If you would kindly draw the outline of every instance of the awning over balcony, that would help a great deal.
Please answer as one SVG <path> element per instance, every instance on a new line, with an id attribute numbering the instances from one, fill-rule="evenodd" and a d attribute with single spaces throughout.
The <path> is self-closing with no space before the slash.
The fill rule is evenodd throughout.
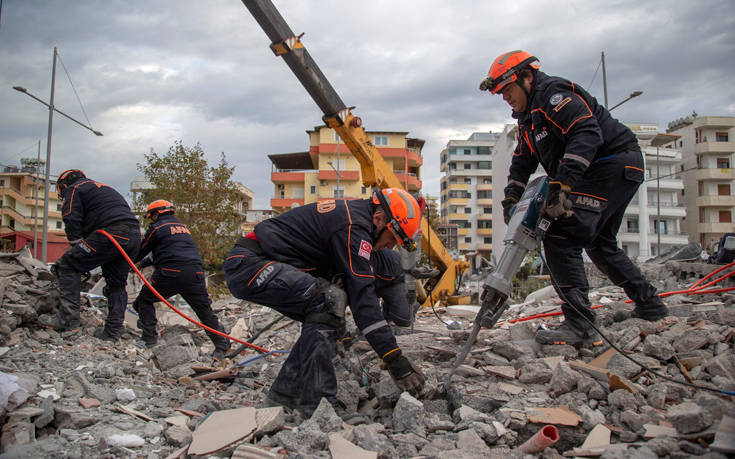
<path id="1" fill-rule="evenodd" d="M 268 157 L 276 168 L 280 170 L 313 170 L 315 167 L 308 152 L 297 152 L 295 153 L 274 154 L 268 155 Z"/>

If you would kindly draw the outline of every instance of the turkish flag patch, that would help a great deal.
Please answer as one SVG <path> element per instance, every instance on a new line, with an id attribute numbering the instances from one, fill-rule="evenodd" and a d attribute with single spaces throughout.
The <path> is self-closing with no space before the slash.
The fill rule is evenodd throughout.
<path id="1" fill-rule="evenodd" d="M 369 261 L 370 257 L 372 249 L 372 245 L 368 242 L 364 240 L 361 240 L 360 247 L 358 254 L 358 255 L 363 257 Z"/>

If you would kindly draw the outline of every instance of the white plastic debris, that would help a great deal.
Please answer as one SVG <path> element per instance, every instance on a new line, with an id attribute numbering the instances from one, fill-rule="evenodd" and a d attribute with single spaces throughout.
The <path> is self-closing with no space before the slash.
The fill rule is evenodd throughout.
<path id="1" fill-rule="evenodd" d="M 137 435 L 133 434 L 113 434 L 105 438 L 105 443 L 109 446 L 132 447 L 138 447 L 143 446 L 145 442 L 143 438 Z"/>

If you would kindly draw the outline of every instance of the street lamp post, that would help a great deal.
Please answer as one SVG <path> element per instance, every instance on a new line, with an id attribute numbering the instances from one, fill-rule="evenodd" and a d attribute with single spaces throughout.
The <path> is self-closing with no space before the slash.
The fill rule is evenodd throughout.
<path id="1" fill-rule="evenodd" d="M 609 111 L 611 111 L 629 100 L 636 97 L 641 95 L 644 91 L 634 91 L 630 93 L 630 94 L 627 98 L 623 100 L 608 110 Z"/>
<path id="2" fill-rule="evenodd" d="M 337 182 L 337 189 L 334 194 L 335 194 L 334 198 L 335 197 L 336 197 L 337 192 L 340 191 L 339 182 L 340 184 L 340 174 L 341 176 L 339 169 L 334 166 L 333 162 L 330 161 L 326 163 L 336 172 Z M 344 193 L 342 193 L 342 198 L 344 198 Z"/>
<path id="3" fill-rule="evenodd" d="M 48 209 L 50 182 L 50 163 L 52 137 L 53 115 L 55 111 L 85 128 L 89 130 L 98 136 L 102 136 L 102 133 L 82 123 L 54 107 L 56 63 L 58 53 L 56 47 L 54 47 L 53 54 L 52 74 L 50 98 L 49 103 L 47 103 L 32 94 L 28 92 L 26 88 L 19 86 L 13 86 L 14 89 L 25 94 L 48 107 L 49 111 L 48 131 L 47 136 L 46 163 L 44 195 L 43 224 L 42 247 L 42 262 L 47 263 L 48 218 Z"/>

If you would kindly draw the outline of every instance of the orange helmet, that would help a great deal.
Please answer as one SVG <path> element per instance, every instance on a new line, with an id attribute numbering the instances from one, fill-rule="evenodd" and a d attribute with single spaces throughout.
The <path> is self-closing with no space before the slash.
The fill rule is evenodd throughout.
<path id="1" fill-rule="evenodd" d="M 155 200 L 149 204 L 146 210 L 145 218 L 151 218 L 152 214 L 154 213 L 158 214 L 173 213 L 175 209 L 173 204 L 171 202 L 164 200 Z"/>
<path id="2" fill-rule="evenodd" d="M 82 178 L 86 178 L 86 176 L 81 170 L 73 169 L 69 169 L 71 170 L 66 170 L 59 174 L 56 184 L 56 190 L 58 194 L 62 194 L 62 192 L 66 189 L 68 185 L 72 184 Z"/>
<path id="3" fill-rule="evenodd" d="M 521 50 L 515 50 L 500 55 L 493 62 L 487 76 L 481 83 L 480 90 L 488 90 L 493 94 L 497 94 L 507 85 L 518 80 L 518 74 L 521 70 L 528 69 L 536 70 L 540 68 L 540 62 L 536 57 L 525 51 Z"/>
<path id="4" fill-rule="evenodd" d="M 387 221 L 386 228 L 390 230 L 393 235 L 401 246 L 408 251 L 412 251 L 416 249 L 416 244 L 413 239 L 420 230 L 421 211 L 417 202 L 409 193 L 402 189 L 398 188 L 387 188 L 382 190 L 374 189 L 373 194 L 373 203 L 380 205 L 387 217 Z"/>

